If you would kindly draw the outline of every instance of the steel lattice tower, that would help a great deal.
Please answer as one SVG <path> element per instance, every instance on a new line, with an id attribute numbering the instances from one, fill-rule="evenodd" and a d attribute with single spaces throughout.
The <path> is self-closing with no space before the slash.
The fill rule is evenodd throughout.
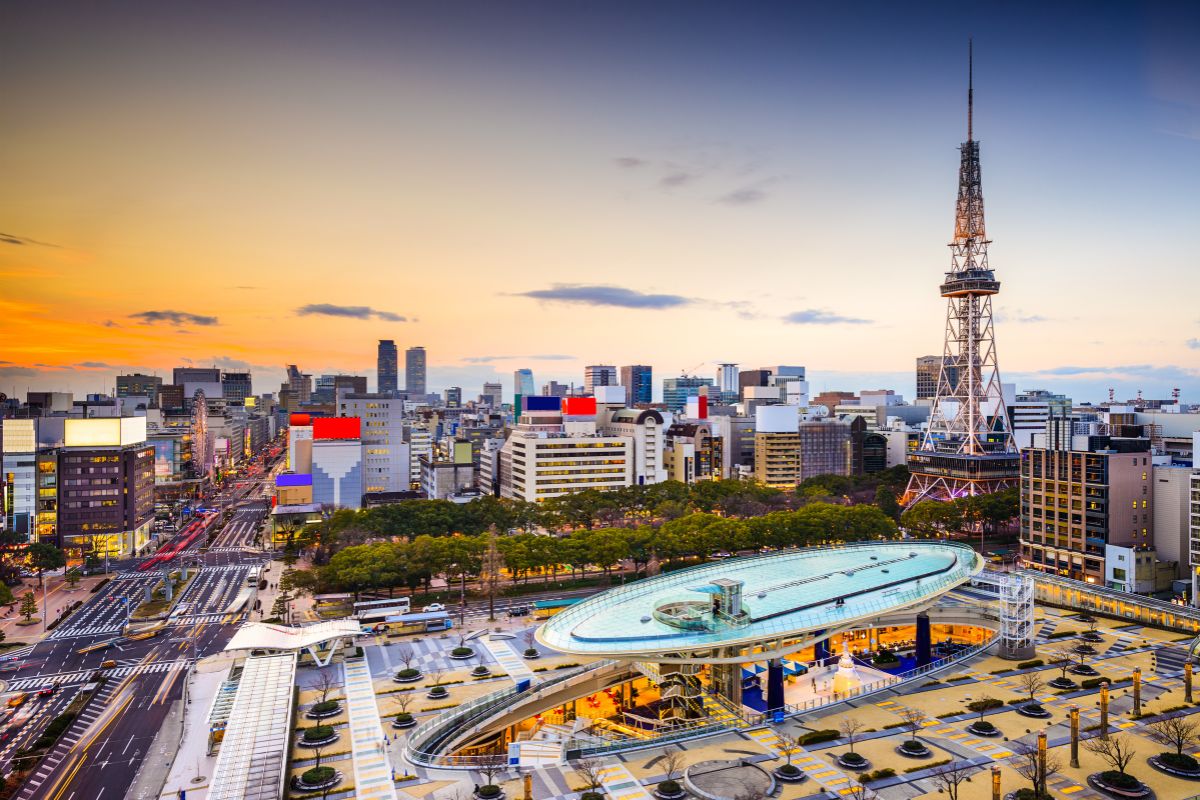
<path id="1" fill-rule="evenodd" d="M 907 459 L 912 476 L 902 503 L 908 505 L 923 499 L 945 500 L 994 492 L 1017 484 L 1019 477 L 1019 457 L 1013 443 L 1001 386 L 996 353 L 991 297 L 999 292 L 1000 285 L 989 266 L 981 178 L 979 143 L 973 139 L 973 52 L 969 52 L 967 141 L 960 146 L 961 155 L 954 236 L 951 244 L 951 266 L 940 289 L 947 302 L 944 354 L 928 428 L 919 449 Z"/>

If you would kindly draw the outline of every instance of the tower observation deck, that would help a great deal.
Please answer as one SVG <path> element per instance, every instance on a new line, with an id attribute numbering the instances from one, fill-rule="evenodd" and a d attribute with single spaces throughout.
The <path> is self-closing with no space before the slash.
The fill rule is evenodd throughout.
<path id="1" fill-rule="evenodd" d="M 969 56 L 967 141 L 960 145 L 960 163 L 954 234 L 951 247 L 951 264 L 939 289 L 947 301 L 944 354 L 928 428 L 918 450 L 910 454 L 908 462 L 912 477 L 902 502 L 907 506 L 924 499 L 947 500 L 965 496 L 991 493 L 1017 484 L 1019 477 L 1019 455 L 1014 446 L 1001 386 L 996 350 L 991 299 L 1001 288 L 989 264 L 981 179 L 979 142 L 973 140 L 973 57 Z"/>

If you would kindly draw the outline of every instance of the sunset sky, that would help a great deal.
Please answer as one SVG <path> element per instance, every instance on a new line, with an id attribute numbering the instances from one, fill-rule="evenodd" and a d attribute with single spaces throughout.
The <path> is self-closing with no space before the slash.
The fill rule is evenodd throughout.
<path id="1" fill-rule="evenodd" d="M 911 397 L 915 356 L 941 351 L 945 309 L 937 288 L 948 263 L 959 142 L 965 138 L 966 39 L 975 41 L 976 110 L 993 266 L 1004 287 L 996 299 L 999 363 L 1005 380 L 1098 401 L 1110 385 L 1119 397 L 1162 396 L 1178 385 L 1189 402 L 1200 401 L 1200 16 L 1199 4 L 593 3 L 81 3 L 9 2 L 0 13 L 0 391 L 23 397 L 27 389 L 111 390 L 118 371 L 168 372 L 184 364 L 250 368 L 258 391 L 276 391 L 286 363 L 314 372 L 374 373 L 377 338 L 428 348 L 431 390 L 459 384 L 471 398 L 484 382 L 529 366 L 538 380 L 581 380 L 585 363 L 652 363 L 657 381 L 684 370 L 712 376 L 715 362 L 807 365 L 813 391 L 893 386 Z"/>

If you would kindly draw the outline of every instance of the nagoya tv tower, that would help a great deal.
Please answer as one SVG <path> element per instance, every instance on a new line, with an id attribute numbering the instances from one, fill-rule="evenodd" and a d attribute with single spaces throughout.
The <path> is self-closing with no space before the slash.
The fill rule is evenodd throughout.
<path id="1" fill-rule="evenodd" d="M 924 499 L 945 500 L 994 492 L 1018 484 L 1020 460 L 1012 439 L 1000 381 L 995 344 L 991 298 L 1001 287 L 988 263 L 988 239 L 985 230 L 979 143 L 973 139 L 973 48 L 969 45 L 967 140 L 960 147 L 961 154 L 954 237 L 951 243 L 951 265 L 939 290 L 947 302 L 944 354 L 928 429 L 918 450 L 909 455 L 908 463 L 912 476 L 903 500 L 905 506 Z"/>

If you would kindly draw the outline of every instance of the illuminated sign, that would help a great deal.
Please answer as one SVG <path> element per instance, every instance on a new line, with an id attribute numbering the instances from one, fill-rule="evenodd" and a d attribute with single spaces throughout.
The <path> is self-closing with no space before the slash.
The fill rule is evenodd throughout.
<path id="1" fill-rule="evenodd" d="M 312 415 L 305 413 L 291 413 L 289 419 L 289 426 L 307 426 L 311 424 Z"/>
<path id="2" fill-rule="evenodd" d="M 105 418 L 65 419 L 64 442 L 67 447 L 115 447 L 143 443 L 147 437 L 146 417 L 113 417 Z"/>
<path id="3" fill-rule="evenodd" d="M 525 411 L 559 411 L 562 403 L 561 398 L 549 396 L 524 396 Z"/>
<path id="4" fill-rule="evenodd" d="M 342 440 L 360 439 L 361 427 L 361 419 L 357 417 L 332 417 L 322 418 L 318 417 L 312 420 L 312 426 L 313 438 L 317 440 L 337 439 Z"/>
<path id="5" fill-rule="evenodd" d="M 597 400 L 593 397 L 569 397 L 562 400 L 562 410 L 564 415 L 595 415 L 597 412 Z"/>
<path id="6" fill-rule="evenodd" d="M 3 422 L 3 453 L 31 453 L 37 451 L 36 421 L 32 419 L 8 419 Z"/>

